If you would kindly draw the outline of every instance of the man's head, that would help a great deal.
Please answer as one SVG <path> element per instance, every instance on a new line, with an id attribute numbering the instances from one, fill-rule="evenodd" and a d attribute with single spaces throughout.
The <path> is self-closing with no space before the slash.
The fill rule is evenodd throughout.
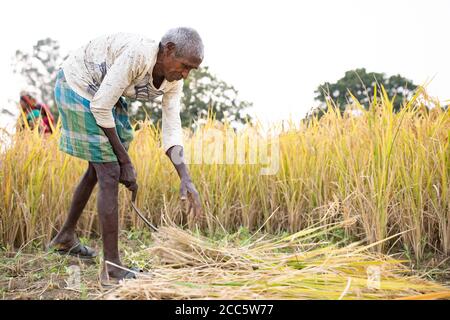
<path id="1" fill-rule="evenodd" d="M 185 27 L 180 27 L 178 28 L 170 29 L 162 38 L 160 42 L 160 47 L 158 57 L 158 63 L 161 63 L 163 73 L 166 80 L 170 82 L 188 78 L 190 70 L 198 68 L 203 59 L 204 50 L 202 41 L 198 33 L 194 29 Z"/>

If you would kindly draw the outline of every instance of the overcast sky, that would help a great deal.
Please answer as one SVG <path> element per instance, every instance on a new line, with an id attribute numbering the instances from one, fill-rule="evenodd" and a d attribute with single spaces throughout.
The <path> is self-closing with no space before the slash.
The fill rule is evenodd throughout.
<path id="1" fill-rule="evenodd" d="M 336 0 L 292 1 L 282 0 L 270 1 L 230 0 L 216 1 L 184 0 L 158 1 L 144 0 L 108 1 L 79 0 L 70 2 L 52 0 L 2 1 L 0 66 L 0 106 L 4 105 L 8 98 L 17 98 L 21 85 L 11 74 L 10 60 L 16 49 L 28 50 L 39 39 L 50 37 L 60 41 L 64 54 L 79 47 L 91 39 L 103 34 L 118 32 L 136 32 L 158 40 L 167 29 L 177 26 L 191 26 L 198 30 L 205 44 L 205 64 L 220 78 L 235 86 L 240 92 L 240 98 L 254 102 L 252 114 L 264 121 L 286 119 L 291 115 L 296 119 L 304 115 L 314 104 L 314 89 L 324 81 L 335 81 L 344 75 L 345 70 L 364 67 L 369 71 L 384 72 L 390 75 L 399 73 L 418 84 L 433 79 L 428 87 L 430 94 L 442 100 L 450 100 L 450 25 L 448 21 L 450 14 L 450 0 L 387 0 L 367 1 Z"/>

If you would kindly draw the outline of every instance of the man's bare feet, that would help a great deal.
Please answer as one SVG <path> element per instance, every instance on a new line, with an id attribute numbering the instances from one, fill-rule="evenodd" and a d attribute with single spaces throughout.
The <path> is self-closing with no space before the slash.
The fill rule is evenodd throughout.
<path id="1" fill-rule="evenodd" d="M 104 263 L 100 276 L 101 284 L 106 287 L 112 285 L 118 284 L 120 280 L 127 279 L 136 279 L 136 273 L 141 271 L 136 268 L 130 268 L 131 271 L 125 270 L 129 268 L 123 269 L 107 263 Z M 116 265 L 121 266 L 121 263 L 115 263 Z"/>

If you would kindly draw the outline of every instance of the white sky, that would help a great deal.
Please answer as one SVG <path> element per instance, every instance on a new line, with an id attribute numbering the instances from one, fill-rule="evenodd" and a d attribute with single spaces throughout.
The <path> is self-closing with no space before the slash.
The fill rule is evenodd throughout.
<path id="1" fill-rule="evenodd" d="M 205 64 L 220 78 L 235 86 L 240 92 L 241 98 L 254 102 L 253 114 L 263 120 L 275 120 L 286 119 L 291 115 L 296 119 L 304 115 L 314 104 L 314 90 L 324 81 L 336 81 L 349 69 L 364 67 L 369 71 L 384 72 L 389 75 L 399 73 L 419 84 L 434 78 L 428 87 L 430 94 L 442 100 L 450 100 L 450 25 L 448 21 L 450 14 L 450 0 L 444 0 L 370 0 L 259 1 L 245 0 L 209 1 L 191 0 L 151 1 L 147 0 L 105 1 L 82 0 L 72 1 L 41 0 L 37 1 L 14 0 L 1 2 L 0 97 L 1 106 L 9 98 L 18 98 L 19 84 L 11 75 L 11 58 L 16 49 L 30 49 L 37 40 L 50 37 L 60 41 L 63 52 L 67 52 L 102 34 L 124 31 L 141 33 L 158 40 L 167 29 L 176 26 L 191 26 L 198 30 L 205 44 Z"/>

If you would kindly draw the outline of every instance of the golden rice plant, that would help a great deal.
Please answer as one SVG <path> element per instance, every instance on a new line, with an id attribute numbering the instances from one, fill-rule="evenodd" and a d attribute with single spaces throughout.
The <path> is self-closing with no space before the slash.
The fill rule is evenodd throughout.
<path id="1" fill-rule="evenodd" d="M 206 220 L 202 228 L 211 234 L 225 230 L 231 232 L 242 226 L 252 230 L 261 229 L 270 233 L 285 231 L 294 233 L 317 224 L 325 224 L 352 219 L 358 222 L 335 231 L 338 236 L 379 244 L 372 249 L 388 251 L 392 248 L 414 252 L 417 258 L 421 258 L 426 250 L 450 254 L 450 112 L 443 109 L 420 89 L 399 113 L 393 113 L 392 102 L 384 91 L 366 110 L 355 100 L 352 107 L 360 110 L 360 115 L 340 114 L 332 104 L 323 118 L 297 122 L 291 121 L 275 125 L 269 130 L 263 130 L 257 125 L 248 125 L 245 130 L 233 131 L 228 124 L 220 124 L 212 118 L 194 132 L 186 130 L 185 149 L 187 154 L 194 155 L 189 166 L 194 181 L 200 193 L 206 214 Z M 0 155 L 0 240 L 2 245 L 11 248 L 33 240 L 47 243 L 64 221 L 75 186 L 88 164 L 58 151 L 59 128 L 54 135 L 44 138 L 36 131 L 23 130 L 13 135 L 11 144 Z M 137 203 L 152 223 L 159 224 L 164 215 L 179 224 L 187 223 L 186 213 L 179 200 L 179 179 L 172 165 L 160 147 L 160 129 L 147 121 L 140 124 L 129 150 L 138 174 L 139 193 Z M 272 175 L 261 175 L 261 157 L 255 163 L 251 147 L 255 142 L 251 129 L 270 147 L 277 146 L 273 156 L 278 155 L 278 170 Z M 129 193 L 122 187 L 120 193 L 120 219 L 122 228 L 141 228 L 145 225 L 131 211 Z M 88 236 L 99 232 L 95 196 L 87 206 L 78 228 L 80 235 Z M 225 151 L 222 163 L 199 160 L 195 156 L 207 154 L 218 147 Z M 400 239 L 378 242 L 397 233 L 402 234 Z M 244 152 L 228 155 L 226 151 L 234 148 Z M 425 106 L 433 102 L 438 106 L 429 111 Z"/>
<path id="2" fill-rule="evenodd" d="M 369 248 L 374 245 L 363 245 L 356 243 L 344 246 L 316 240 L 321 236 L 344 223 L 337 223 L 305 229 L 287 236 L 249 238 L 240 243 L 227 238 L 214 241 L 172 225 L 165 225 L 152 235 L 154 242 L 145 252 L 150 259 L 150 268 L 147 273 L 138 275 L 136 280 L 126 281 L 106 297 L 115 299 L 434 299 L 450 297 L 450 290 L 444 286 L 409 275 L 406 268 L 402 266 L 401 262 L 388 256 L 370 253 Z"/>

